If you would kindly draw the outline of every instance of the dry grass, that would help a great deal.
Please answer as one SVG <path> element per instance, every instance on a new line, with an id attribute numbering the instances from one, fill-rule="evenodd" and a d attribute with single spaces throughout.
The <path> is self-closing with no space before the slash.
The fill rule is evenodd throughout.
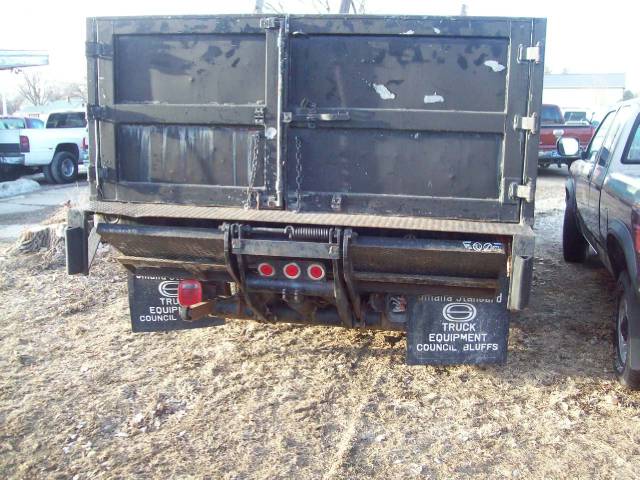
<path id="1" fill-rule="evenodd" d="M 0 327 L 0 472 L 4 478 L 403 478 L 636 478 L 640 465 L 640 395 L 622 390 L 612 377 L 610 327 L 612 282 L 598 265 L 568 266 L 561 262 L 559 240 L 561 220 L 562 183 L 555 181 L 543 190 L 545 210 L 539 218 L 540 237 L 531 308 L 514 319 L 511 330 L 509 363 L 499 367 L 411 367 L 403 365 L 405 344 L 402 335 L 233 321 L 212 329 L 161 334 L 132 334 L 129 330 L 124 271 L 103 251 L 89 277 L 67 277 L 60 266 L 42 267 L 42 253 L 0 258 L 0 287 L 3 303 Z"/>

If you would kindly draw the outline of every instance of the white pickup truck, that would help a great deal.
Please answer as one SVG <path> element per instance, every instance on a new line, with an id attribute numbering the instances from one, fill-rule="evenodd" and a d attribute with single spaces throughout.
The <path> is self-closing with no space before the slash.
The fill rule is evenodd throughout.
<path id="1" fill-rule="evenodd" d="M 79 165 L 87 163 L 88 149 L 85 111 L 79 110 L 50 113 L 44 126 L 35 125 L 27 119 L 19 117 L 0 117 L 0 177 L 0 181 L 13 179 L 25 172 L 42 171 L 49 183 L 68 183 L 74 181 L 77 177 Z"/>

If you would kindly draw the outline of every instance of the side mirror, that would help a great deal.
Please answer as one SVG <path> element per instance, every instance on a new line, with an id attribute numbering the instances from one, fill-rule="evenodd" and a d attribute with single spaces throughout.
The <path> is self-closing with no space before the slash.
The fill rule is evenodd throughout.
<path id="1" fill-rule="evenodd" d="M 558 139 L 556 146 L 559 155 L 563 157 L 575 157 L 580 155 L 580 145 L 577 139 L 569 137 L 562 137 Z"/>

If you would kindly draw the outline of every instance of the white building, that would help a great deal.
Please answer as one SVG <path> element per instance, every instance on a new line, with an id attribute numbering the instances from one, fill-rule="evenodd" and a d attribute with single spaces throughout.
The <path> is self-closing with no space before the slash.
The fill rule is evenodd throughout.
<path id="1" fill-rule="evenodd" d="M 574 108 L 584 108 L 596 111 L 622 100 L 625 87 L 625 73 L 610 73 L 608 74 L 544 74 L 543 103 L 559 105 L 562 110 Z"/>

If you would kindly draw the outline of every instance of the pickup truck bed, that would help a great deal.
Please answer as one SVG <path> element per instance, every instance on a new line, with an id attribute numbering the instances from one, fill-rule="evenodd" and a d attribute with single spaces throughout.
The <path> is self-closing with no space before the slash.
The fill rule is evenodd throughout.
<path id="1" fill-rule="evenodd" d="M 533 243 L 532 229 L 538 137 L 534 120 L 540 109 L 544 20 L 453 17 L 260 16 L 101 18 L 88 20 L 89 124 L 92 192 L 90 206 L 71 215 L 68 236 L 70 273 L 87 273 L 97 237 L 115 246 L 130 274 L 132 325 L 135 331 L 205 326 L 212 316 L 402 330 L 409 332 L 409 363 L 495 362 L 506 359 L 506 311 L 524 308 L 528 299 Z M 424 312 L 436 311 L 455 322 L 460 308 L 487 333 L 482 347 L 464 347 L 461 337 L 439 346 L 425 340 L 437 317 Z M 173 316 L 165 320 L 149 317 L 149 305 L 158 304 L 159 283 L 173 281 L 177 288 L 202 288 L 203 301 L 196 307 L 175 301 Z"/>

